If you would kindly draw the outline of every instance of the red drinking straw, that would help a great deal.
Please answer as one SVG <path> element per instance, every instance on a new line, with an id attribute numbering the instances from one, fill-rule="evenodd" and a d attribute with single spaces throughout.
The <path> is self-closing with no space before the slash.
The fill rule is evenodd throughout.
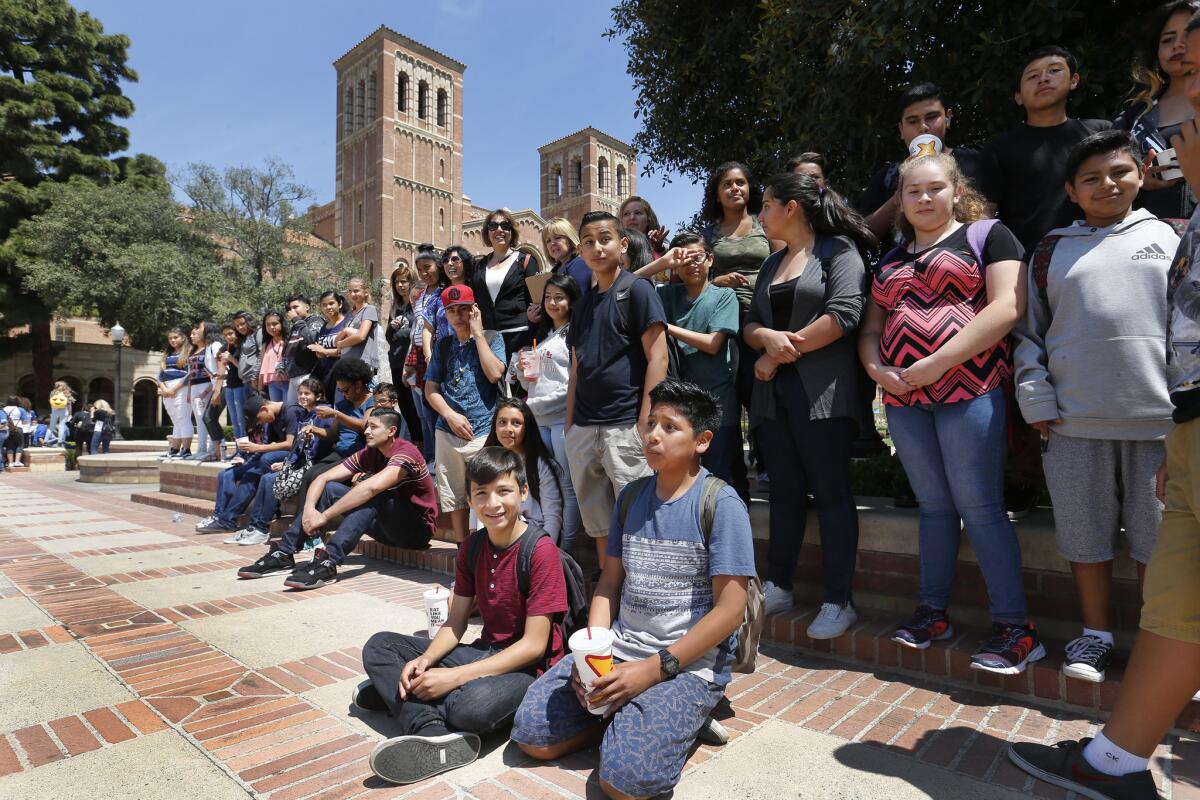
<path id="1" fill-rule="evenodd" d="M 587 626 L 587 638 L 590 640 L 592 638 L 591 633 L 590 626 L 591 625 Z"/>

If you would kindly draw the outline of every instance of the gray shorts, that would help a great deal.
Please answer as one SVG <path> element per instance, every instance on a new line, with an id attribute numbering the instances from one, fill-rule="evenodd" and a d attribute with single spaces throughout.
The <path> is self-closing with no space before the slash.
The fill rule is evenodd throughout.
<path id="1" fill-rule="evenodd" d="M 1120 530 L 1124 529 L 1131 557 L 1139 563 L 1147 563 L 1153 550 L 1162 516 L 1162 507 L 1155 495 L 1155 477 L 1165 454 L 1164 441 L 1089 439 L 1059 435 L 1052 430 L 1043 461 L 1046 482 L 1052 499 L 1058 552 L 1063 558 L 1076 563 L 1097 563 L 1111 560 L 1115 557 Z"/>

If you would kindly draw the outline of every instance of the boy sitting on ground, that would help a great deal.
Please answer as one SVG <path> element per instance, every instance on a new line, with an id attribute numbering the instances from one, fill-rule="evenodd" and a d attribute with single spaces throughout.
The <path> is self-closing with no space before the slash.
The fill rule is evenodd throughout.
<path id="1" fill-rule="evenodd" d="M 700 526 L 702 493 L 707 474 L 700 462 L 720 424 L 722 411 L 715 396 L 693 384 L 667 379 L 650 391 L 651 408 L 643 433 L 643 452 L 655 475 L 624 489 L 635 493 L 622 522 L 622 499 L 614 511 L 607 546 L 607 561 L 590 607 L 589 626 L 613 629 L 613 670 L 597 680 L 590 695 L 584 696 L 571 660 L 562 660 L 534 683 L 517 711 L 511 737 L 526 754 L 538 759 L 553 759 L 600 742 L 600 786 L 610 798 L 651 797 L 670 791 L 678 781 L 691 747 L 728 685 L 736 644 L 734 634 L 744 618 L 748 578 L 755 574 L 750 522 L 745 505 L 730 486 L 720 488 L 707 546 Z M 584 706 L 609 704 L 610 726 Z"/>
<path id="2" fill-rule="evenodd" d="M 363 710 L 388 712 L 396 717 L 402 735 L 383 741 L 371 754 L 370 765 L 377 776 L 394 783 L 410 783 L 472 762 L 479 753 L 480 736 L 508 724 L 523 696 L 540 672 L 563 657 L 563 632 L 556 620 L 569 608 L 564 574 L 556 546 L 537 526 L 529 526 L 518 514 L 528 491 L 524 462 L 518 453 L 494 446 L 484 448 L 466 464 L 467 498 L 485 528 L 473 535 L 485 537 L 478 549 L 460 547 L 456 563 L 456 578 L 447 621 L 431 642 L 424 637 L 385 632 L 374 634 L 363 647 L 363 663 L 369 679 L 356 687 L 353 702 Z M 522 536 L 538 537 L 530 567 L 528 596 L 522 594 L 518 585 L 517 563 Z M 470 645 L 461 644 L 475 600 L 483 623 L 482 638 Z"/>
<path id="3" fill-rule="evenodd" d="M 381 410 L 368 417 L 365 433 L 367 447 L 316 477 L 309 486 L 302 508 L 278 545 L 265 556 L 237 573 L 239 578 L 252 579 L 290 571 L 283 586 L 298 589 L 314 589 L 337 581 L 337 568 L 367 532 L 377 541 L 387 545 L 415 549 L 426 548 L 436 528 L 437 512 L 433 486 L 422 457 L 413 444 L 399 437 L 400 415 L 392 410 Z M 325 547 L 316 547 L 311 563 L 297 566 L 294 559 L 304 537 L 319 535 L 333 516 L 343 518 Z"/>

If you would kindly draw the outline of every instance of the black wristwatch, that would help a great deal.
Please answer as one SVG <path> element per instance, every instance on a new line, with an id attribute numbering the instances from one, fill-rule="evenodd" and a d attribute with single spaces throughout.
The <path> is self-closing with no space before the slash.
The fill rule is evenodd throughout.
<path id="1" fill-rule="evenodd" d="M 662 678 L 666 680 L 672 679 L 678 675 L 680 668 L 679 660 L 665 648 L 657 653 L 660 659 L 660 667 Z"/>

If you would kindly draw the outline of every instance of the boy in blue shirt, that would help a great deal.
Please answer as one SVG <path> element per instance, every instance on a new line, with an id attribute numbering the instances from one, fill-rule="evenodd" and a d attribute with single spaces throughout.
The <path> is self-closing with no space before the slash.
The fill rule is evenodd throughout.
<path id="1" fill-rule="evenodd" d="M 755 574 L 750 522 L 745 504 L 728 485 L 720 488 L 707 546 L 700 526 L 702 490 L 708 473 L 700 463 L 722 418 L 715 396 L 691 383 L 668 379 L 649 392 L 651 405 L 643 432 L 643 453 L 655 475 L 624 490 L 636 492 L 622 521 L 620 500 L 613 514 L 605 567 L 591 604 L 589 626 L 612 629 L 614 668 L 595 682 L 591 695 L 584 695 L 571 659 L 563 659 L 531 686 L 516 714 L 511 738 L 530 756 L 545 761 L 600 743 L 599 784 L 609 797 L 652 797 L 671 790 L 679 779 L 688 752 L 728 684 L 736 645 L 733 635 L 743 620 L 749 577 Z M 610 726 L 584 706 L 609 704 Z"/>
<path id="2" fill-rule="evenodd" d="M 470 286 L 455 285 L 447 288 L 441 294 L 442 307 L 452 328 L 452 334 L 440 338 L 435 342 L 425 376 L 425 397 L 429 406 L 439 417 L 435 425 L 435 483 L 441 511 L 449 514 L 456 540 L 465 541 L 468 531 L 469 514 L 466 495 L 466 466 L 468 459 L 482 448 L 490 432 L 497 394 L 497 384 L 504 376 L 507 361 L 503 337 L 493 331 L 484 331 L 481 313 Z"/>

